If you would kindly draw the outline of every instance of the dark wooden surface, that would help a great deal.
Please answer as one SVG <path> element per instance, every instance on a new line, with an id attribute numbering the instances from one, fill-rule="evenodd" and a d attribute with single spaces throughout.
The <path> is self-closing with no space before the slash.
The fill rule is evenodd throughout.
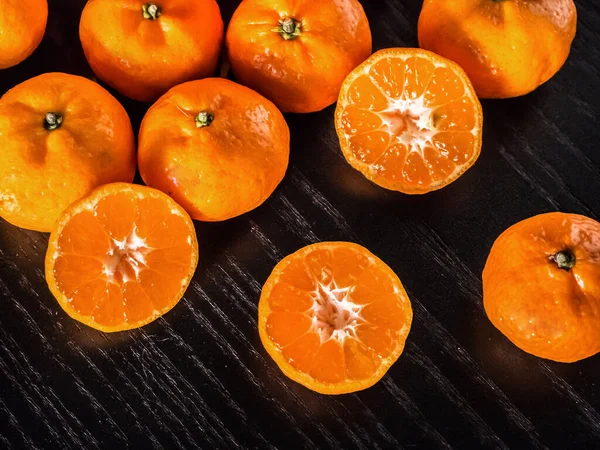
<path id="1" fill-rule="evenodd" d="M 48 235 L 15 228 L 0 219 L 0 448 L 95 449 L 147 448 L 232 449 L 239 448 L 454 449 L 600 449 L 600 355 L 570 366 L 541 360 L 520 351 L 489 324 L 482 307 L 480 275 L 494 238 L 512 223 L 535 214 L 558 210 L 600 217 L 600 8 L 595 0 L 580 0 L 578 31 L 568 63 L 556 77 L 528 97 L 504 101 L 484 101 L 484 144 L 480 159 L 461 179 L 439 192 L 416 197 L 387 192 L 369 183 L 342 159 L 333 125 L 333 106 L 317 114 L 287 116 L 292 136 L 291 166 L 282 184 L 264 206 L 229 223 L 196 224 L 201 253 L 199 268 L 185 297 L 171 313 L 141 330 L 109 335 L 94 331 L 66 317 L 46 288 L 42 268 Z M 384 260 L 401 276 L 413 303 L 414 321 L 405 352 L 380 383 L 364 392 L 336 397 L 320 396 L 284 378 L 261 346 L 257 330 L 257 304 L 261 287 L 277 260 L 301 247 L 322 240 L 349 240 L 363 244 Z M 51 0 L 47 34 L 36 54 L 20 66 L 0 72 L 0 93 L 30 77 L 51 70 L 91 76 L 79 43 L 77 29 L 84 0 Z M 417 0 L 363 0 L 373 30 L 374 48 L 417 45 L 416 28 L 421 2 Z M 120 97 L 137 128 L 146 107 Z M 224 20 L 228 21 L 237 2 L 220 0 Z"/>

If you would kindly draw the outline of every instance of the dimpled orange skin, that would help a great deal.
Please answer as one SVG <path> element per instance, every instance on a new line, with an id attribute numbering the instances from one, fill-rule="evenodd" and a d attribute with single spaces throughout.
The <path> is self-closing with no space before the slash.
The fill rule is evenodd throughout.
<path id="1" fill-rule="evenodd" d="M 335 102 L 344 79 L 353 69 L 371 54 L 371 35 L 368 20 L 358 0 L 323 0 L 318 2 L 306 0 L 244 0 L 235 12 L 228 27 L 226 41 L 229 58 L 233 72 L 239 82 L 254 89 L 272 101 L 284 112 L 308 113 L 321 110 Z M 284 19 L 294 19 L 299 25 L 298 36 L 284 39 L 285 32 L 276 29 Z"/>
<path id="2" fill-rule="evenodd" d="M 44 35 L 48 16 L 48 6 L 46 0 L 1 0 L 0 5 L 0 69 L 5 69 L 18 64 L 30 56 L 40 43 Z"/>
<path id="3" fill-rule="evenodd" d="M 600 223 L 581 215 L 560 213 L 548 213 L 529 218 L 510 227 L 497 239 L 492 248 L 483 273 L 483 287 L 484 307 L 491 322 L 519 348 L 536 356 L 560 362 L 574 362 L 594 355 L 600 351 Z M 571 254 L 575 259 L 564 257 Z"/>
<path id="4" fill-rule="evenodd" d="M 97 76 L 124 95 L 138 101 L 150 102 L 155 100 L 173 86 L 189 80 L 211 76 L 216 72 L 223 36 L 223 23 L 218 5 L 215 0 L 158 0 L 151 2 L 144 0 L 89 0 L 83 11 L 80 24 L 80 38 L 87 60 Z M 144 17 L 143 6 L 153 4 L 157 7 Z"/>
<path id="5" fill-rule="evenodd" d="M 99 85 L 82 77 L 60 73 L 47 73 L 24 82 L 10 90 L 0 99 L 0 204 L 0 217 L 19 227 L 45 232 L 50 231 L 63 210 L 73 202 L 86 195 L 99 185 L 114 181 L 132 182 L 135 172 L 135 149 L 133 133 L 128 115 L 118 101 Z M 63 117 L 60 125 L 54 130 L 45 129 L 47 113 L 55 113 Z"/>
<path id="6" fill-rule="evenodd" d="M 573 0 L 425 0 L 418 24 L 418 36 L 420 46 L 453 60 L 463 67 L 481 98 L 506 98 L 524 95 L 532 91 L 555 75 L 567 60 L 576 31 L 577 13 Z"/>
<path id="7" fill-rule="evenodd" d="M 195 219 L 203 221 L 222 221 L 245 213 L 259 206 L 268 198 L 283 178 L 288 166 L 290 138 L 288 126 L 279 110 L 269 101 L 251 89 L 225 79 L 209 78 L 182 84 L 170 90 L 149 109 L 142 122 L 139 135 L 138 162 L 141 175 L 146 184 L 169 194 Z M 201 113 L 210 114 L 212 121 L 202 122 L 198 117 Z"/>

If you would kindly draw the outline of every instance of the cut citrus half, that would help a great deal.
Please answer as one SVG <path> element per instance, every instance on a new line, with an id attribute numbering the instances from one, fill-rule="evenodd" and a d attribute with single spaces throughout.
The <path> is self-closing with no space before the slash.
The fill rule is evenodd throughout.
<path id="1" fill-rule="evenodd" d="M 480 153 L 483 117 L 480 103 L 468 77 L 458 65 L 429 51 L 418 49 L 392 48 L 376 52 L 349 75 L 341 88 L 335 115 L 335 124 L 342 151 L 348 162 L 372 181 L 385 188 L 411 194 L 421 194 L 442 188 L 455 180 L 474 164 Z"/>
<path id="2" fill-rule="evenodd" d="M 288 256 L 278 263 L 263 288 L 259 304 L 259 334 L 264 347 L 286 376 L 312 390 L 326 394 L 339 394 L 352 392 L 367 388 L 378 382 L 402 353 L 412 320 L 411 304 L 399 278 L 386 264 L 366 249 L 356 244 L 345 242 L 326 242 L 308 246 Z"/>
<path id="3" fill-rule="evenodd" d="M 62 215 L 50 236 L 46 260 L 46 279 L 51 291 L 67 314 L 90 327 L 107 332 L 120 331 L 140 327 L 154 320 L 174 307 L 183 295 L 194 273 L 198 259 L 197 241 L 193 222 L 183 208 L 165 194 L 152 188 L 124 183 L 112 183 L 98 188 L 88 196 L 70 206 Z"/>

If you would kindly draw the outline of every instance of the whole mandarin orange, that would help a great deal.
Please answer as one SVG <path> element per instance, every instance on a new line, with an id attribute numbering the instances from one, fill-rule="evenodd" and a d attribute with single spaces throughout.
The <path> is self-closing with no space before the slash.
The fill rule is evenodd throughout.
<path id="1" fill-rule="evenodd" d="M 600 351 L 600 223 L 590 218 L 576 214 L 548 213 L 529 218 L 510 227 L 494 242 L 483 272 L 483 297 L 485 310 L 492 323 L 519 348 L 534 355 L 560 362 L 573 362 L 592 356 Z"/>
<path id="2" fill-rule="evenodd" d="M 51 231 L 60 214 L 74 201 L 86 195 L 99 185 L 115 181 L 132 181 L 135 173 L 135 149 L 133 132 L 128 115 L 118 101 L 99 85 L 82 77 L 60 73 L 47 73 L 24 82 L 10 90 L 0 99 L 0 201 L 0 216 L 14 225 L 38 231 Z"/>
<path id="3" fill-rule="evenodd" d="M 567 59 L 576 31 L 577 14 L 573 0 L 425 0 L 418 24 L 418 36 L 420 46 L 453 60 L 463 67 L 481 98 L 506 98 L 524 95 L 532 91 L 555 75 Z"/>
<path id="4" fill-rule="evenodd" d="M 46 0 L 1 0 L 0 5 L 0 69 L 5 69 L 18 64 L 30 56 L 40 43 L 45 32 L 48 15 L 48 6 Z"/>
<path id="5" fill-rule="evenodd" d="M 221 221 L 243 214 L 259 206 L 270 196 L 285 174 L 289 157 L 290 136 L 288 127 L 280 111 L 269 101 L 253 90 L 225 79 L 209 78 L 179 85 L 169 91 L 150 108 L 142 122 L 139 135 L 138 160 L 140 172 L 146 184 L 168 193 L 195 219 L 206 221 Z"/>
<path id="6" fill-rule="evenodd" d="M 140 101 L 154 101 L 172 87 L 183 82 L 212 75 L 216 72 L 223 36 L 223 23 L 218 5 L 215 0 L 159 0 L 148 2 L 144 0 L 130 0 L 122 2 L 111 0 L 89 0 L 83 11 L 80 24 L 80 36 L 85 55 L 92 69 L 98 77 L 127 97 Z"/>
<path id="7" fill-rule="evenodd" d="M 239 82 L 254 89 L 274 102 L 282 111 L 303 113 L 318 111 L 330 105 L 336 101 L 342 83 L 348 74 L 371 54 L 371 35 L 368 20 L 358 0 L 322 0 L 318 2 L 306 0 L 244 0 L 233 15 L 226 34 L 227 51 L 233 73 Z"/>

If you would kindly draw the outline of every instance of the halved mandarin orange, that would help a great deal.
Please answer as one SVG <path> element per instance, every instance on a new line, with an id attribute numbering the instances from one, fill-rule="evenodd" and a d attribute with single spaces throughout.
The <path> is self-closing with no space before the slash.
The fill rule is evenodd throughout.
<path id="1" fill-rule="evenodd" d="M 335 123 L 342 151 L 348 162 L 373 182 L 385 188 L 411 194 L 421 194 L 442 188 L 455 180 L 474 164 L 480 153 L 482 141 L 482 108 L 471 83 L 463 70 L 456 64 L 431 52 L 419 49 L 393 48 L 376 52 L 349 75 L 343 84 L 336 108 Z"/>
<path id="2" fill-rule="evenodd" d="M 88 196 L 70 206 L 63 214 L 50 236 L 46 260 L 46 278 L 50 289 L 65 312 L 73 318 L 93 328 L 107 332 L 120 331 L 139 327 L 154 320 L 174 307 L 183 295 L 194 273 L 198 259 L 197 241 L 193 222 L 183 208 L 165 194 L 152 188 L 125 183 L 112 183 L 98 188 Z"/>
<path id="3" fill-rule="evenodd" d="M 259 304 L 259 334 L 264 347 L 286 376 L 312 390 L 326 394 L 341 394 L 365 389 L 379 381 L 402 353 L 412 320 L 411 304 L 399 278 L 384 262 L 360 245 L 346 242 L 325 242 L 305 247 L 288 256 L 277 264 L 263 288 Z"/>

